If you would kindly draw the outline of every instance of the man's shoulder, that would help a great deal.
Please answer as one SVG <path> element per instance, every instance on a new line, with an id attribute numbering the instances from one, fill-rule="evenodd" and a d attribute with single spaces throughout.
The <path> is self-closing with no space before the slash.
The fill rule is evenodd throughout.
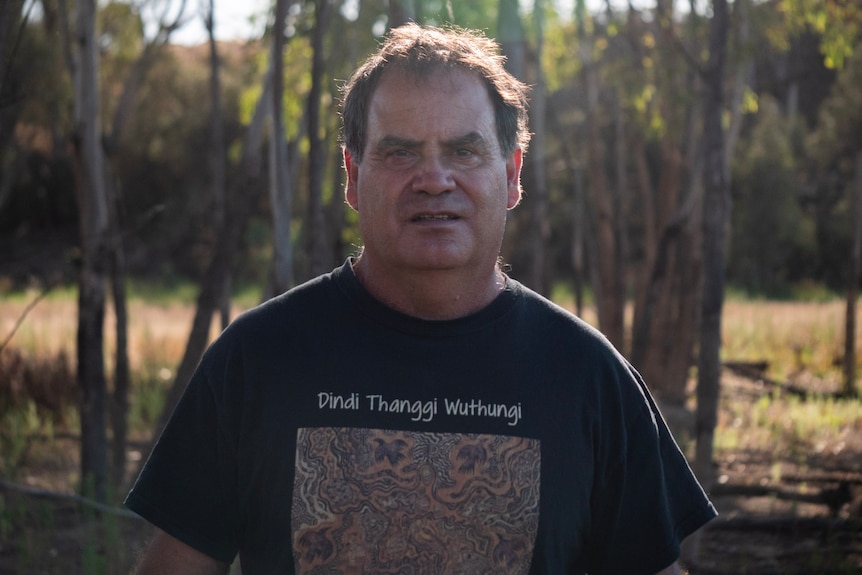
<path id="1" fill-rule="evenodd" d="M 516 281 L 510 280 L 512 289 L 518 294 L 521 305 L 523 315 L 534 322 L 555 329 L 570 329 L 589 338 L 605 339 L 601 332 L 573 311 Z"/>
<path id="2" fill-rule="evenodd" d="M 266 334 L 275 329 L 288 329 L 292 331 L 299 330 L 306 322 L 313 322 L 338 304 L 339 289 L 336 285 L 338 270 L 316 277 L 247 310 L 236 317 L 226 329 L 223 335 L 229 338 L 246 338 L 253 334 Z"/>
<path id="3" fill-rule="evenodd" d="M 515 282 L 513 287 L 519 294 L 519 328 L 528 337 L 534 338 L 548 347 L 561 350 L 575 358 L 591 357 L 591 364 L 596 364 L 600 358 L 610 365 L 628 364 L 620 352 L 599 329 L 569 309 L 522 285 Z"/>

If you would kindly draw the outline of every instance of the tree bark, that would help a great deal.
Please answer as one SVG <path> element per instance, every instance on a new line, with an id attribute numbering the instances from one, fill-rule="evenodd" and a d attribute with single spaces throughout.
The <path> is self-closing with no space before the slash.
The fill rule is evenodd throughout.
<path id="1" fill-rule="evenodd" d="M 531 286 L 536 291 L 547 295 L 550 291 L 547 276 L 546 253 L 551 234 L 548 218 L 548 194 L 545 167 L 546 107 L 546 85 L 543 69 L 542 58 L 544 41 L 543 0 L 535 0 L 534 17 L 536 25 L 535 80 L 532 92 L 531 117 L 533 131 L 529 156 L 532 170 L 530 201 L 531 224 L 530 229 L 530 242 L 531 266 L 529 275 Z"/>
<path id="2" fill-rule="evenodd" d="M 18 113 L 23 96 L 20 92 L 19 82 L 14 71 L 19 67 L 17 52 L 34 3 L 30 4 L 27 14 L 22 16 L 23 0 L 6 0 L 0 3 L 0 165 L 8 166 L 6 158 L 13 154 L 14 147 L 10 145 L 13 140 Z M 0 176 L 0 211 L 12 195 L 12 185 L 14 170 L 6 168 Z"/>
<path id="3" fill-rule="evenodd" d="M 273 217 L 274 251 L 274 261 L 273 292 L 278 295 L 292 287 L 294 280 L 294 267 L 291 228 L 293 196 L 288 177 L 286 143 L 284 134 L 283 115 L 284 75 L 283 69 L 284 29 L 289 4 L 293 0 L 276 0 L 276 17 L 273 31 L 271 117 L 271 166 L 270 198 Z"/>
<path id="4" fill-rule="evenodd" d="M 589 101 L 587 114 L 588 154 L 589 195 L 591 199 L 596 230 L 597 253 L 594 259 L 598 267 L 598 283 L 593 285 L 599 320 L 599 327 L 613 344 L 622 350 L 624 345 L 624 302 L 619 300 L 621 276 L 619 262 L 619 247 L 615 219 L 618 215 L 610 193 L 605 170 L 605 148 L 596 112 L 598 96 L 598 79 L 596 75 L 594 65 L 589 64 L 585 73 L 585 83 L 589 96 Z"/>
<path id="5" fill-rule="evenodd" d="M 315 25 L 312 38 L 312 54 L 311 85 L 307 102 L 308 135 L 309 141 L 309 203 L 308 234 L 310 261 L 310 276 L 314 277 L 326 272 L 330 267 L 327 232 L 323 201 L 323 182 L 326 159 L 325 141 L 321 136 L 321 101 L 326 63 L 324 41 L 329 25 L 330 0 L 315 0 Z"/>
<path id="6" fill-rule="evenodd" d="M 713 454 L 714 434 L 717 422 L 721 368 L 720 360 L 722 311 L 724 298 L 726 233 L 731 211 L 731 199 L 726 164 L 724 135 L 722 124 L 724 75 L 726 66 L 728 23 L 728 8 L 726 0 L 714 0 L 709 32 L 709 57 L 704 75 L 704 150 L 703 259 L 704 271 L 701 319 L 700 353 L 698 366 L 695 470 L 707 491 L 714 484 Z"/>
<path id="7" fill-rule="evenodd" d="M 414 4 L 414 0 L 389 0 L 389 20 L 388 24 L 390 29 L 398 27 L 412 21 L 416 21 L 416 12 Z"/>
<path id="8" fill-rule="evenodd" d="M 525 76 L 526 63 L 526 54 L 523 24 L 520 17 L 518 0 L 500 0 L 498 8 L 498 38 L 502 53 L 506 58 L 505 67 L 515 77 L 523 80 Z"/>
<path id="9" fill-rule="evenodd" d="M 81 489 L 98 501 L 106 502 L 108 481 L 106 422 L 106 383 L 104 365 L 104 339 L 105 289 L 109 265 L 108 234 L 108 208 L 103 179 L 103 162 L 99 116 L 98 79 L 99 62 L 96 41 L 96 0 L 77 0 L 77 31 L 76 54 L 78 58 L 77 73 L 75 80 L 75 133 L 73 137 L 78 177 L 78 198 L 80 214 L 81 252 L 79 279 L 79 315 L 77 335 L 78 384 L 80 389 L 81 461 Z"/>
<path id="10" fill-rule="evenodd" d="M 850 397 L 857 397 L 859 393 L 856 384 L 856 315 L 860 277 L 860 271 L 862 267 L 862 151 L 857 153 L 855 165 L 855 179 L 852 192 L 853 198 L 853 213 L 852 248 L 850 264 L 846 308 L 845 329 L 844 376 L 843 395 Z"/>
<path id="11" fill-rule="evenodd" d="M 210 97 L 211 101 L 210 120 L 210 131 L 211 137 L 209 154 L 210 174 L 214 207 L 213 212 L 212 225 L 217 235 L 223 230 L 226 207 L 226 168 L 224 127 L 222 119 L 221 88 L 221 66 L 215 34 L 215 0 L 210 0 L 203 19 L 207 30 L 210 56 Z M 221 292 L 219 300 L 219 311 L 222 328 L 228 327 L 231 317 L 230 301 L 231 283 L 230 274 L 225 274 L 222 280 Z"/>
<path id="12" fill-rule="evenodd" d="M 112 444 L 112 486 L 117 489 L 124 485 L 127 459 L 126 452 L 126 445 L 128 433 L 128 416 L 129 402 L 128 398 L 131 381 L 128 347 L 128 321 L 126 280 L 126 262 L 119 202 L 119 194 L 116 188 L 118 184 L 106 177 L 106 191 L 108 195 L 110 240 L 110 269 L 111 285 L 115 316 L 115 337 L 116 341 L 113 392 L 110 399 L 110 420 L 113 433 Z"/>

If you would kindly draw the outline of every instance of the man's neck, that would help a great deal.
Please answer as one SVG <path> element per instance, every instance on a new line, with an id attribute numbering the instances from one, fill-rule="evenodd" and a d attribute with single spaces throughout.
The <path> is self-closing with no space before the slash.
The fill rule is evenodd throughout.
<path id="1" fill-rule="evenodd" d="M 393 309 L 411 316 L 428 320 L 450 320 L 466 316 L 478 311 L 491 303 L 504 288 L 506 283 L 505 275 L 495 266 L 486 271 L 465 274 L 461 272 L 448 270 L 430 270 L 402 272 L 390 269 L 380 270 L 367 258 L 360 256 L 353 264 L 353 270 L 363 287 L 374 297 Z"/>

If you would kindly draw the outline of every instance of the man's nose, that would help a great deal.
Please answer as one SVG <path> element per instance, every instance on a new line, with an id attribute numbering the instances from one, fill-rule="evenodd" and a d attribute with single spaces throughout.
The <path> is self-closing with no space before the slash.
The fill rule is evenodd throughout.
<path id="1" fill-rule="evenodd" d="M 453 174 L 451 168 L 446 161 L 446 159 L 435 154 L 424 157 L 417 167 L 417 170 L 412 183 L 412 187 L 414 191 L 435 195 L 441 194 L 452 190 L 455 185 Z"/>

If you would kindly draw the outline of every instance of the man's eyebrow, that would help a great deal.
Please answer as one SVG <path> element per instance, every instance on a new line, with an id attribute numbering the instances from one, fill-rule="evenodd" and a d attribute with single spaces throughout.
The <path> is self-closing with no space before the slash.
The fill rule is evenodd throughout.
<path id="1" fill-rule="evenodd" d="M 389 135 L 391 136 L 385 136 L 378 141 L 374 147 L 376 149 L 403 148 L 413 149 L 418 147 L 422 144 L 417 140 Z"/>
<path id="2" fill-rule="evenodd" d="M 443 141 L 443 145 L 449 149 L 453 149 L 465 146 L 474 147 L 484 149 L 488 147 L 488 143 L 481 133 L 475 131 Z M 423 145 L 422 141 L 400 136 L 389 135 L 383 137 L 374 145 L 374 149 L 379 151 L 396 148 L 413 149 L 419 148 Z"/>
<path id="3" fill-rule="evenodd" d="M 486 147 L 487 143 L 484 137 L 478 132 L 475 131 L 446 141 L 445 144 L 447 147 L 454 148 L 462 146 L 467 146 Z"/>

